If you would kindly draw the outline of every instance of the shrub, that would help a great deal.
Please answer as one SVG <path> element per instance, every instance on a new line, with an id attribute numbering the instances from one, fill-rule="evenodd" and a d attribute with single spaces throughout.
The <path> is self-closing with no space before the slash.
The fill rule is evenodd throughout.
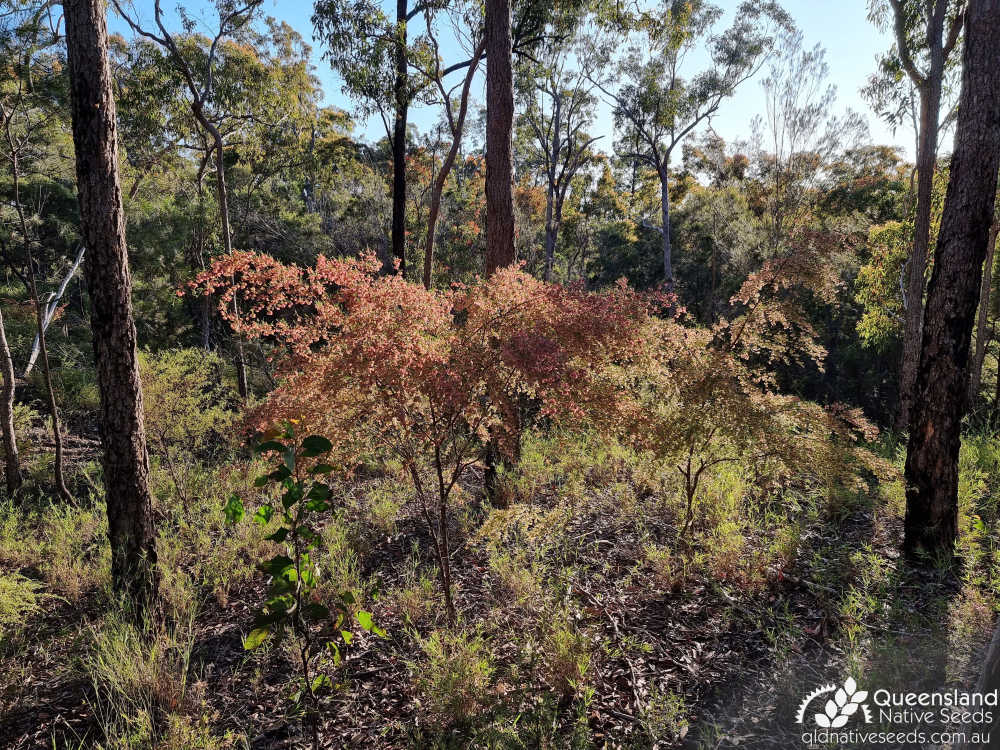
<path id="1" fill-rule="evenodd" d="M 24 623 L 26 617 L 40 611 L 40 601 L 43 595 L 39 593 L 42 587 L 40 583 L 27 578 L 17 573 L 0 573 L 0 642 L 7 638 L 12 632 L 16 632 Z"/>
<path id="2" fill-rule="evenodd" d="M 189 505 L 189 479 L 200 461 L 210 460 L 233 445 L 232 434 L 237 400 L 231 390 L 220 383 L 224 364 L 217 355 L 198 349 L 178 349 L 140 355 L 140 373 L 142 381 L 146 428 L 151 454 L 160 461 L 168 474 L 185 508 Z"/>
<path id="3" fill-rule="evenodd" d="M 484 708 L 487 691 L 494 669 L 491 658 L 480 634 L 449 629 L 433 631 L 428 637 L 417 640 L 425 659 L 410 662 L 409 666 L 414 678 L 421 708 L 432 721 L 442 726 L 466 724 Z"/>

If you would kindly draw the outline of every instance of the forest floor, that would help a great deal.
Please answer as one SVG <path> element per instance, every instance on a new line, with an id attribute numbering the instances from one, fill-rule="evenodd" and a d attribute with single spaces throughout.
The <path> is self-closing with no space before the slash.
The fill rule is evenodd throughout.
<path id="1" fill-rule="evenodd" d="M 992 626 L 995 540 L 977 520 L 996 513 L 992 492 L 1000 449 L 984 438 L 963 453 L 964 567 L 960 573 L 912 570 L 899 559 L 902 501 L 899 479 L 871 483 L 869 492 L 821 494 L 790 486 L 761 492 L 735 474 L 720 474 L 706 490 L 688 539 L 678 537 L 678 509 L 655 466 L 621 449 L 580 438 L 535 436 L 509 485 L 509 508 L 491 508 L 479 497 L 480 474 L 471 474 L 456 506 L 452 528 L 459 627 L 446 628 L 427 533 L 401 477 L 383 474 L 344 486 L 340 510 L 324 531 L 327 593 L 352 590 L 386 635 L 359 631 L 332 674 L 336 687 L 323 699 L 320 735 L 326 748 L 480 747 L 503 748 L 799 747 L 795 710 L 810 690 L 855 676 L 862 687 L 970 686 Z M 106 587 L 107 554 L 101 507 L 88 500 L 69 508 L 30 498 L 0 515 L 0 563 L 34 593 L 21 605 L 19 622 L 0 632 L 0 748 L 305 748 L 308 733 L 289 696 L 295 689 L 295 660 L 287 644 L 247 653 L 242 644 L 264 595 L 264 582 L 252 563 L 263 544 L 258 532 L 225 527 L 220 508 L 228 490 L 249 485 L 260 466 L 244 463 L 211 471 L 193 470 L 184 508 L 155 464 L 167 622 L 146 640 L 124 621 Z M 84 497 L 94 442 L 78 439 L 74 459 L 78 493 Z"/>

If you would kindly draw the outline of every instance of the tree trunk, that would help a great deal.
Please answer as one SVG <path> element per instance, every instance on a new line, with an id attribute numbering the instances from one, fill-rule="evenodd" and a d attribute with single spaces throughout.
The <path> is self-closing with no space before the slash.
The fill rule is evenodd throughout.
<path id="1" fill-rule="evenodd" d="M 487 81 L 486 170 L 485 181 L 486 203 L 486 247 L 485 270 L 487 277 L 498 269 L 512 265 L 515 259 L 513 197 L 512 138 L 514 110 L 510 0 L 486 0 L 485 31 L 487 46 Z"/>
<path id="2" fill-rule="evenodd" d="M 995 74 L 1000 68 L 1000 0 L 971 0 L 967 9 L 961 96 L 951 171 L 936 249 L 924 320 L 922 343 L 914 390 L 905 474 L 907 503 L 904 548 L 911 557 L 923 553 L 950 559 L 957 533 L 958 462 L 961 424 L 967 405 L 969 351 L 1000 166 L 1000 78 Z"/>
<path id="3" fill-rule="evenodd" d="M 908 426 L 914 398 L 914 386 L 921 345 L 926 268 L 930 236 L 933 182 L 936 166 L 937 138 L 942 83 L 940 74 L 934 76 L 933 67 L 925 85 L 919 87 L 920 101 L 920 115 L 917 160 L 917 196 L 913 247 L 907 263 L 906 294 L 902 359 L 900 377 L 900 409 L 897 418 L 897 429 L 904 429 Z"/>
<path id="4" fill-rule="evenodd" d="M 405 221 L 406 201 L 406 130 L 408 113 L 407 40 L 406 20 L 407 12 L 407 0 L 397 0 L 397 32 L 399 37 L 395 51 L 394 108 L 393 139 L 392 143 L 393 175 L 391 240 L 394 259 L 398 262 L 398 272 L 405 277 L 406 253 Z"/>
<path id="5" fill-rule="evenodd" d="M 81 245 L 75 260 L 55 293 L 50 294 L 44 308 L 43 331 L 47 331 L 60 301 L 64 295 L 69 283 L 82 262 L 85 251 L 85 246 Z M 28 360 L 21 376 L 26 379 L 32 370 L 40 352 L 40 336 L 36 334 Z"/>
<path id="6" fill-rule="evenodd" d="M 213 137 L 216 160 L 216 182 L 224 252 L 228 256 L 233 252 L 231 228 L 229 220 L 228 197 L 225 175 L 223 143 L 221 134 L 215 126 L 205 117 L 199 102 L 193 105 L 196 115 L 202 125 Z M 234 360 L 234 365 L 236 370 L 238 391 L 242 399 L 247 399 L 249 393 L 246 364 L 242 336 L 236 333 L 236 352 Z M 238 321 L 240 312 L 234 297 L 233 306 Z"/>
<path id="7" fill-rule="evenodd" d="M 72 496 L 66 486 L 63 473 L 63 447 L 56 400 L 52 383 L 45 336 L 45 317 L 37 290 L 36 277 L 29 232 L 20 193 L 19 149 L 15 142 L 10 129 L 10 119 L 6 119 L 6 134 L 10 150 L 14 207 L 20 224 L 27 267 L 28 287 L 35 312 L 39 349 L 41 356 L 55 450 L 54 477 L 57 494 L 66 502 L 72 502 Z"/>
<path id="8" fill-rule="evenodd" d="M 990 230 L 980 292 L 979 310 L 976 331 L 976 344 L 970 380 L 969 400 L 970 404 L 974 404 L 979 392 L 983 367 L 990 336 L 987 330 L 992 282 L 992 271 L 998 232 L 1000 232 L 1000 223 L 995 221 Z"/>
<path id="9" fill-rule="evenodd" d="M 104 478 L 112 560 L 112 576 L 114 589 L 129 596 L 138 614 L 150 610 L 157 594 L 156 554 L 142 396 L 139 373 L 121 190 L 119 180 L 115 105 L 107 53 L 107 33 L 104 0 L 64 0 L 64 4 L 75 153 L 82 235 L 89 252 L 84 269 L 92 307 L 91 320 L 97 379 L 100 395 Z"/>
<path id="10" fill-rule="evenodd" d="M 659 174 L 661 186 L 662 239 L 663 255 L 664 284 L 667 291 L 672 291 L 673 285 L 670 228 L 669 182 L 667 168 L 665 164 L 659 169 Z"/>
<path id="11" fill-rule="evenodd" d="M 436 224 L 440 209 L 441 199 L 447 178 L 453 166 L 460 148 L 468 106 L 471 84 L 480 60 L 484 46 L 481 42 L 476 50 L 463 83 L 460 99 L 458 115 L 454 122 L 452 137 L 452 143 L 433 184 L 432 189 L 425 243 L 423 274 L 423 284 L 426 289 L 431 289 Z M 450 108 L 451 104 L 446 102 L 445 106 Z"/>
<path id="12" fill-rule="evenodd" d="M 15 388 L 15 373 L 11 354 L 6 335 L 4 321 L 0 310 L 0 367 L 2 367 L 2 377 L 3 387 L 0 402 L 0 430 L 2 434 L 5 464 L 5 480 L 8 493 L 12 495 L 22 485 L 22 477 L 19 464 L 19 456 L 14 429 L 13 415 Z"/>
<path id="13" fill-rule="evenodd" d="M 554 198 L 554 190 L 550 187 L 547 197 L 546 204 L 545 233 L 545 262 L 543 274 L 543 279 L 547 282 L 551 280 L 551 275 L 554 262 L 554 254 L 557 238 L 557 229 L 555 221 Z"/>
<path id="14" fill-rule="evenodd" d="M 45 330 L 44 315 L 38 294 L 32 256 L 29 248 L 27 253 L 29 288 L 35 312 L 38 339 L 47 399 L 50 412 L 51 426 L 53 436 L 55 456 L 54 461 L 54 478 L 57 492 L 61 499 L 67 502 L 72 502 L 72 497 L 66 485 L 63 472 L 64 452 L 56 399 L 52 382 L 51 372 L 47 349 Z M 25 236 L 25 244 L 28 245 L 28 240 Z"/>

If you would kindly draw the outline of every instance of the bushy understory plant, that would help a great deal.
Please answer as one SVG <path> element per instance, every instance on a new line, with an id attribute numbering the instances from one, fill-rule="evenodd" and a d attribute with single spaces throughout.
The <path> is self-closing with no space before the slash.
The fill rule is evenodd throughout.
<path id="1" fill-rule="evenodd" d="M 804 249 L 771 262 L 748 280 L 733 301 L 741 315 L 706 329 L 693 325 L 667 294 L 635 292 L 622 282 L 603 293 L 545 283 L 511 267 L 467 286 L 427 290 L 396 275 L 384 275 L 374 255 L 358 259 L 319 259 L 311 269 L 285 265 L 269 256 L 241 251 L 219 260 L 193 283 L 200 293 L 217 295 L 220 313 L 245 337 L 269 340 L 288 352 L 281 364 L 279 386 L 250 416 L 252 427 L 263 431 L 293 420 L 305 430 L 331 436 L 331 451 L 347 475 L 364 457 L 384 456 L 399 462 L 409 477 L 435 553 L 448 622 L 455 625 L 449 530 L 450 501 L 458 485 L 492 442 L 511 455 L 520 430 L 519 407 L 527 398 L 536 404 L 541 419 L 573 428 L 587 427 L 618 438 L 676 468 L 683 478 L 685 512 L 679 522 L 681 537 L 692 527 L 701 480 L 714 466 L 738 460 L 766 483 L 804 469 L 830 486 L 854 478 L 857 466 L 876 467 L 856 437 L 873 438 L 873 432 L 856 411 L 823 408 L 780 393 L 773 372 L 775 365 L 822 361 L 823 356 L 797 298 L 804 292 L 827 295 L 832 284 L 819 251 L 804 238 Z"/>

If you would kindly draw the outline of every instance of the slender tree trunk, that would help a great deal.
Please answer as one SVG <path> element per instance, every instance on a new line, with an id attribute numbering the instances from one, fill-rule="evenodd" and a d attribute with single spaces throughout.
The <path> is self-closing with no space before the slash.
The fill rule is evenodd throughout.
<path id="1" fill-rule="evenodd" d="M 971 0 L 967 9 L 961 95 L 951 171 L 936 249 L 924 320 L 922 343 L 914 390 L 905 473 L 907 503 L 904 548 L 911 557 L 923 553 L 950 558 L 957 533 L 958 463 L 961 423 L 967 407 L 969 351 L 1000 166 L 1000 78 L 995 74 L 1000 67 L 1000 0 Z"/>
<path id="2" fill-rule="evenodd" d="M 455 119 L 452 135 L 452 143 L 432 186 L 424 254 L 423 277 L 423 284 L 426 289 L 431 289 L 436 224 L 440 210 L 441 199 L 447 178 L 451 171 L 460 148 L 463 135 L 471 86 L 484 46 L 481 42 L 476 50 L 463 83 L 460 99 L 458 115 Z M 450 107 L 450 103 L 445 103 L 445 107 Z"/>
<path id="3" fill-rule="evenodd" d="M 230 255 L 233 251 L 231 230 L 229 218 L 228 195 L 225 174 L 223 140 L 220 132 L 210 120 L 205 116 L 200 102 L 196 101 L 192 105 L 195 116 L 213 139 L 215 155 L 216 181 L 223 245 L 223 249 L 226 255 Z M 244 401 L 249 395 L 246 361 L 242 336 L 236 333 L 236 349 L 234 364 L 236 371 L 238 391 Z M 235 297 L 233 306 L 238 321 L 240 315 Z"/>
<path id="4" fill-rule="evenodd" d="M 664 284 L 668 291 L 672 291 L 674 282 L 672 268 L 670 225 L 669 181 L 666 163 L 659 170 L 661 189 L 662 238 L 663 256 Z"/>
<path id="5" fill-rule="evenodd" d="M 56 490 L 61 499 L 70 503 L 73 499 L 65 483 L 63 471 L 63 446 L 56 401 L 48 358 L 45 332 L 46 324 L 41 302 L 38 295 L 35 270 L 28 227 L 20 194 L 19 148 L 15 143 L 10 127 L 9 117 L 6 121 L 6 134 L 10 150 L 12 173 L 13 199 L 22 234 L 28 277 L 28 287 L 35 312 L 39 347 L 41 356 L 55 450 L 54 475 Z"/>
<path id="6" fill-rule="evenodd" d="M 976 347 L 971 370 L 969 397 L 970 404 L 974 404 L 979 392 L 983 367 L 990 336 L 988 329 L 988 322 L 992 284 L 992 271 L 998 232 L 1000 232 L 1000 223 L 994 222 L 990 229 L 987 247 L 987 256 L 984 264 L 982 281 L 980 289 L 979 308 L 976 330 Z"/>
<path id="7" fill-rule="evenodd" d="M 926 84 L 919 87 L 920 105 L 920 130 L 916 165 L 917 173 L 917 193 L 913 248 L 907 263 L 906 294 L 906 307 L 904 311 L 904 325 L 903 348 L 900 378 L 900 407 L 896 427 L 904 430 L 908 425 L 914 397 L 914 386 L 921 345 L 926 268 L 930 237 L 933 183 L 936 166 L 937 140 L 941 93 L 941 78 L 931 73 Z"/>
<path id="8" fill-rule="evenodd" d="M 50 365 L 47 349 L 43 309 L 38 295 L 32 256 L 28 249 L 27 257 L 29 286 L 35 313 L 40 355 L 51 422 L 55 453 L 54 466 L 54 478 L 57 492 L 61 499 L 70 503 L 73 499 L 66 485 L 63 472 L 64 452 L 56 399 L 52 381 Z"/>
<path id="9" fill-rule="evenodd" d="M 393 162 L 392 218 L 391 235 L 393 257 L 398 263 L 399 273 L 405 276 L 406 264 L 406 223 L 405 219 L 406 205 L 406 132 L 409 100 L 407 68 L 407 31 L 406 26 L 407 0 L 397 0 L 397 33 L 399 37 L 395 51 L 394 105 L 394 114 L 392 148 Z"/>
<path id="10" fill-rule="evenodd" d="M 131 297 L 131 283 L 125 237 L 125 220 L 119 179 L 115 106 L 107 49 L 108 43 L 104 0 L 64 0 L 73 132 L 82 233 L 88 252 L 84 270 L 91 301 L 91 320 L 97 379 L 100 395 L 104 478 L 112 559 L 112 578 L 115 589 L 129 596 L 139 614 L 150 610 L 157 596 L 156 554 L 143 407 Z"/>
<path id="11" fill-rule="evenodd" d="M 512 142 L 514 107 L 512 61 L 511 12 L 510 0 L 486 0 L 485 16 L 487 51 L 487 83 L 486 168 L 485 182 L 486 202 L 486 249 L 485 270 L 487 277 L 498 269 L 512 265 L 515 259 L 514 230 Z"/>
<path id="12" fill-rule="evenodd" d="M 3 388 L 0 400 L 0 430 L 2 434 L 5 464 L 5 480 L 8 493 L 12 495 L 22 484 L 18 450 L 14 428 L 13 416 L 15 387 L 15 373 L 11 353 L 6 335 L 4 320 L 0 310 L 0 367 L 2 367 L 2 376 Z"/>
<path id="13" fill-rule="evenodd" d="M 555 220 L 555 209 L 554 204 L 555 200 L 554 191 L 550 186 L 547 196 L 546 205 L 545 230 L 545 262 L 543 274 L 543 279 L 547 282 L 551 280 L 551 276 L 554 263 L 554 254 L 557 238 L 557 228 Z"/>

